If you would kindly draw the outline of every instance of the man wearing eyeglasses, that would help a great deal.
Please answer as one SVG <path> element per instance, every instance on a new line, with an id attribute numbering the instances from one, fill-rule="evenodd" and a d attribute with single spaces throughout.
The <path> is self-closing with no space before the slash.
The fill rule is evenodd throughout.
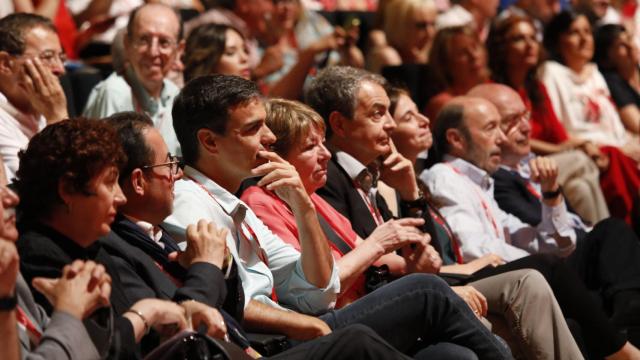
<path id="1" fill-rule="evenodd" d="M 502 154 L 502 166 L 493 176 L 496 180 L 496 199 L 503 208 L 528 223 L 534 225 L 540 222 L 540 206 L 529 207 L 523 212 L 515 212 L 512 208 L 504 208 L 505 203 L 512 204 L 518 197 L 512 197 L 510 193 L 504 189 L 504 185 L 510 184 L 509 180 L 511 174 L 518 173 L 529 179 L 529 161 L 547 161 L 545 160 L 534 160 L 535 156 L 531 151 L 531 128 L 529 120 L 530 113 L 516 92 L 512 89 L 506 86 L 498 84 L 482 84 L 471 90 L 470 94 L 484 98 L 492 102 L 497 108 L 502 117 L 502 126 L 506 136 L 506 141 L 501 144 Z M 609 213 L 599 182 L 600 173 L 592 160 L 578 149 L 555 153 L 547 156 L 557 164 L 557 183 L 562 186 L 562 193 L 575 212 L 592 225 L 608 217 Z M 576 216 L 574 221 L 585 229 L 584 223 Z"/>
<path id="2" fill-rule="evenodd" d="M 92 90 L 84 111 L 85 116 L 100 118 L 124 111 L 134 111 L 147 114 L 153 121 L 154 125 L 160 132 L 172 153 L 181 154 L 172 124 L 171 109 L 174 98 L 180 90 L 166 78 L 184 46 L 182 39 L 182 23 L 177 13 L 169 7 L 161 4 L 147 4 L 138 8 L 131 13 L 124 41 L 124 47 L 128 62 L 122 74 L 113 73 Z"/>
<path id="3" fill-rule="evenodd" d="M 533 226 L 525 223 L 500 208 L 494 199 L 494 181 L 490 176 L 500 168 L 503 145 L 507 140 L 502 128 L 500 113 L 492 103 L 479 97 L 464 96 L 455 98 L 442 109 L 435 123 L 434 135 L 438 154 L 442 155 L 442 161 L 421 174 L 420 179 L 429 187 L 434 202 L 443 205 L 440 211 L 450 225 L 461 246 L 460 250 L 465 261 L 470 261 L 491 253 L 498 255 L 507 262 L 525 257 L 532 253 L 555 253 L 565 257 L 575 250 L 576 235 L 569 221 L 565 204 L 556 181 L 557 167 L 546 159 L 532 163 L 532 178 L 541 183 L 545 212 L 540 223 Z M 507 124 L 505 131 L 509 131 L 515 124 Z"/>
<path id="4" fill-rule="evenodd" d="M 57 122 L 68 117 L 66 98 L 58 79 L 64 72 L 64 54 L 56 30 L 51 21 L 38 15 L 19 13 L 0 18 L 0 153 L 5 164 L 6 177 L 10 180 L 19 166 L 18 151 L 24 148 L 32 137 L 47 125 Z"/>

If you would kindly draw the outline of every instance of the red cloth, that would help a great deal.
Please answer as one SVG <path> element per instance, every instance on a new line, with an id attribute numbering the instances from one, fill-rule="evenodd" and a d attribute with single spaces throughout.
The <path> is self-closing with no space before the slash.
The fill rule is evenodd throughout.
<path id="1" fill-rule="evenodd" d="M 604 146 L 599 149 L 610 158 L 610 164 L 608 169 L 600 174 L 600 185 L 604 195 L 610 212 L 612 216 L 624 219 L 628 224 L 632 224 L 631 217 L 634 201 L 638 195 L 638 189 L 640 189 L 640 170 L 638 170 L 638 164 L 615 147 Z M 540 81 L 539 86 L 543 98 L 541 103 L 534 107 L 524 89 L 520 89 L 519 93 L 526 105 L 531 111 L 531 137 L 537 139 L 551 143 L 558 144 L 569 139 L 567 132 L 558 119 L 553 109 L 546 89 Z"/>
<path id="2" fill-rule="evenodd" d="M 243 192 L 241 200 L 245 202 L 268 228 L 285 242 L 300 251 L 299 235 L 295 218 L 287 204 L 274 194 L 257 186 L 252 186 Z M 310 196 L 318 214 L 322 215 L 331 227 L 351 248 L 355 248 L 357 235 L 352 229 L 351 222 L 315 193 Z M 365 280 L 363 273 L 349 289 L 342 289 L 336 307 L 342 307 L 365 295 Z M 333 243 L 329 242 L 334 259 L 338 260 L 344 255 Z"/>
<path id="3" fill-rule="evenodd" d="M 605 172 L 601 173 L 600 180 L 600 185 L 605 196 L 611 215 L 619 218 L 623 218 L 628 224 L 632 224 L 632 219 L 631 217 L 634 201 L 638 195 L 638 191 L 640 188 L 640 170 L 638 170 L 638 164 L 615 147 L 608 146 L 604 146 L 599 149 L 610 158 L 610 163 L 609 167 Z"/>
<path id="4" fill-rule="evenodd" d="M 68 58 L 73 59 L 77 59 L 76 46 L 77 28 L 73 19 L 66 7 L 64 0 L 60 0 L 56 14 L 53 21 L 56 28 L 63 48 Z"/>
<path id="5" fill-rule="evenodd" d="M 569 139 L 567 132 L 557 117 L 553 108 L 545 86 L 541 82 L 537 82 L 539 87 L 540 93 L 543 98 L 540 104 L 534 107 L 529 97 L 524 88 L 522 88 L 518 91 L 527 108 L 531 111 L 531 138 L 557 144 L 561 143 Z"/>

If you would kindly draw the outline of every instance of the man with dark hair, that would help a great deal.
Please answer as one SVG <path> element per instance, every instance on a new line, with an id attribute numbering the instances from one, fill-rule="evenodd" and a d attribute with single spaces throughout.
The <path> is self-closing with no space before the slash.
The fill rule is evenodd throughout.
<path id="1" fill-rule="evenodd" d="M 225 230 L 216 230 L 214 225 L 201 220 L 196 227 L 188 226 L 187 231 L 187 244 L 184 252 L 180 251 L 179 245 L 159 226 L 160 222 L 171 213 L 173 197 L 173 183 L 183 175 L 174 158 L 167 154 L 167 146 L 146 115 L 129 112 L 114 115 L 107 120 L 116 127 L 125 151 L 129 155 L 120 179 L 123 191 L 129 202 L 121 207 L 111 230 L 119 237 L 110 236 L 103 244 L 110 254 L 122 260 L 118 265 L 127 267 L 123 274 L 136 270 L 150 287 L 159 292 L 192 295 L 208 296 L 207 303 L 219 309 L 223 309 L 236 319 L 237 323 L 222 311 L 229 334 L 237 345 L 249 345 L 238 325 L 243 319 L 244 297 L 240 281 L 237 276 L 237 266 L 231 265 L 230 260 L 225 258 Z M 345 359 L 376 356 L 380 359 L 403 357 L 397 351 L 380 339 L 370 330 L 363 327 L 351 327 L 338 334 L 302 346 L 276 356 L 283 359 L 310 359 L 308 352 L 313 352 L 316 359 L 341 357 Z M 211 237 L 206 234 L 213 231 L 222 236 Z M 137 248 L 133 252 L 126 245 Z M 183 284 L 178 290 L 176 283 Z M 154 261 L 144 261 L 148 257 Z"/>
<path id="2" fill-rule="evenodd" d="M 84 111 L 85 116 L 99 118 L 123 111 L 135 111 L 147 114 L 152 118 L 154 125 L 160 132 L 172 153 L 179 154 L 179 148 L 172 125 L 170 110 L 174 98 L 180 90 L 166 78 L 185 44 L 182 38 L 182 24 L 179 15 L 170 7 L 160 4 L 147 4 L 138 8 L 131 13 L 124 41 L 124 48 L 129 62 L 122 74 L 114 73 L 95 87 L 91 93 Z"/>
<path id="3" fill-rule="evenodd" d="M 34 14 L 15 13 L 0 19 L 0 154 L 4 160 L 7 179 L 11 179 L 19 166 L 18 151 L 25 148 L 32 137 L 47 125 L 57 122 L 68 117 L 66 97 L 57 77 L 65 73 L 64 66 L 65 56 L 56 31 L 50 20 Z"/>
<path id="4" fill-rule="evenodd" d="M 274 135 L 265 125 L 265 107 L 255 84 L 239 77 L 214 75 L 197 78 L 186 85 L 174 103 L 173 116 L 177 136 L 185 151 L 185 177 L 175 183 L 174 213 L 164 221 L 172 226 L 172 235 L 182 236 L 185 225 L 203 217 L 229 230 L 226 241 L 245 291 L 244 325 L 251 330 L 281 332 L 296 340 L 309 340 L 356 323 L 366 324 L 404 353 L 462 358 L 473 357 L 506 358 L 506 351 L 476 319 L 470 309 L 441 281 L 430 275 L 414 274 L 395 281 L 382 291 L 368 295 L 344 308 L 332 311 L 340 284 L 338 273 L 314 208 L 295 169 L 276 154 L 267 150 L 274 141 Z M 298 252 L 268 230 L 250 209 L 234 195 L 243 180 L 255 176 L 263 176 L 257 184 L 273 192 L 287 204 L 295 216 L 302 250 Z M 456 344 L 439 344 L 433 347 L 426 346 L 440 341 L 450 341 Z M 305 314 L 322 314 L 319 318 Z"/>

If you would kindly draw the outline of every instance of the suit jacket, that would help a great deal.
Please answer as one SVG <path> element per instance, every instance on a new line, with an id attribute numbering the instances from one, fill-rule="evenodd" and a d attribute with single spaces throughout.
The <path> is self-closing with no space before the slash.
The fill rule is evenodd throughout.
<path id="1" fill-rule="evenodd" d="M 324 187 L 320 189 L 316 192 L 338 211 L 351 221 L 353 230 L 362 238 L 365 239 L 374 231 L 377 226 L 375 221 L 369 210 L 367 205 L 355 186 L 353 181 L 342 167 L 336 160 L 334 153 L 328 165 L 327 181 Z M 384 199 L 377 193 L 376 200 L 379 211 L 385 221 L 393 217 Z"/>
<path id="2" fill-rule="evenodd" d="M 499 207 L 506 212 L 514 215 L 524 222 L 535 227 L 542 221 L 542 208 L 540 200 L 527 189 L 527 181 L 518 174 L 518 173 L 501 168 L 492 175 L 495 181 L 494 188 L 494 197 L 498 203 Z"/>
<path id="3" fill-rule="evenodd" d="M 114 259 L 128 292 L 140 293 L 133 296 L 152 297 L 158 297 L 179 302 L 188 299 L 193 299 L 217 308 L 222 308 L 238 320 L 242 319 L 244 300 L 241 285 L 237 276 L 231 276 L 226 282 L 220 269 L 213 265 L 206 263 L 195 263 L 188 269 L 182 268 L 178 263 L 169 261 L 168 254 L 178 248 L 176 243 L 164 230 L 161 241 L 166 244 L 164 249 L 157 245 L 140 227 L 123 216 L 119 215 L 111 226 L 112 232 L 99 241 Z M 144 285 L 140 287 L 140 278 Z"/>

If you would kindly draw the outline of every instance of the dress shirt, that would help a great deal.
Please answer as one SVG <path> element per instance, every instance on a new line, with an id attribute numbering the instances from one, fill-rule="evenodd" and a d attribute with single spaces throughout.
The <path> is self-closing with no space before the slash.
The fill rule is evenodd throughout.
<path id="1" fill-rule="evenodd" d="M 165 249 L 165 245 L 161 240 L 163 235 L 162 230 L 158 227 L 153 226 L 152 224 L 145 221 L 139 220 L 126 215 L 123 215 L 128 219 L 134 223 L 141 228 L 144 233 L 148 235 L 151 240 L 162 249 Z"/>
<path id="2" fill-rule="evenodd" d="M 0 155 L 4 161 L 7 180 L 11 181 L 19 166 L 18 152 L 26 148 L 30 139 L 47 125 L 46 120 L 42 115 L 36 115 L 24 113 L 13 106 L 4 95 L 0 92 Z"/>
<path id="3" fill-rule="evenodd" d="M 169 225 L 162 227 L 177 239 L 183 239 L 187 224 L 193 224 L 202 218 L 214 222 L 216 226 L 228 229 L 227 245 L 238 266 L 238 273 L 242 282 L 245 295 L 245 306 L 253 299 L 275 307 L 281 307 L 270 297 L 275 286 L 278 301 L 294 310 L 309 314 L 316 314 L 326 312 L 334 307 L 340 288 L 339 271 L 334 261 L 330 282 L 325 288 L 319 288 L 308 282 L 303 272 L 300 253 L 271 232 L 241 200 L 194 168 L 187 166 L 184 171 L 185 177 L 175 183 L 174 212 L 164 222 Z M 255 234 L 258 242 L 252 236 L 249 245 L 246 237 L 241 235 L 240 230 L 245 234 Z M 261 260 L 258 254 L 261 247 L 264 252 L 268 265 Z"/>
<path id="4" fill-rule="evenodd" d="M 377 184 L 379 174 L 375 174 L 366 166 L 346 152 L 338 151 L 335 155 L 338 163 L 356 184 L 360 194 L 370 210 L 375 213 L 374 219 L 379 226 L 384 222 L 379 212 L 377 205 L 376 196 L 378 191 Z M 367 184 L 367 187 L 363 186 L 362 178 L 369 178 L 366 182 L 370 180 L 371 184 Z"/>
<path id="5" fill-rule="evenodd" d="M 441 212 L 448 222 L 461 243 L 461 251 L 466 262 L 494 252 L 508 262 L 537 252 L 555 252 L 561 255 L 568 255 L 575 249 L 576 235 L 568 220 L 566 207 L 564 203 L 554 207 L 549 207 L 540 224 L 536 228 L 524 223 L 516 217 L 501 210 L 493 197 L 493 179 L 483 170 L 462 159 L 445 155 L 443 163 L 434 165 L 430 170 L 425 170 L 419 177 L 428 186 L 436 203 L 441 204 Z M 551 235 L 555 233 L 571 239 L 571 245 L 564 248 L 558 248 L 556 241 Z"/>
<path id="6" fill-rule="evenodd" d="M 136 111 L 143 112 L 142 108 L 137 104 L 133 95 L 131 87 L 123 77 L 113 73 L 106 79 L 97 84 L 91 92 L 84 110 L 83 115 L 88 117 L 99 118 L 103 118 L 119 112 L 128 111 Z M 173 126 L 171 111 L 174 99 L 178 95 L 179 91 L 176 85 L 165 78 L 159 99 L 151 98 L 143 89 L 140 91 L 144 93 L 144 100 L 147 104 L 150 110 L 144 111 L 152 120 L 155 128 L 159 131 L 167 145 L 170 152 L 174 155 L 181 155 L 181 150 Z"/>

